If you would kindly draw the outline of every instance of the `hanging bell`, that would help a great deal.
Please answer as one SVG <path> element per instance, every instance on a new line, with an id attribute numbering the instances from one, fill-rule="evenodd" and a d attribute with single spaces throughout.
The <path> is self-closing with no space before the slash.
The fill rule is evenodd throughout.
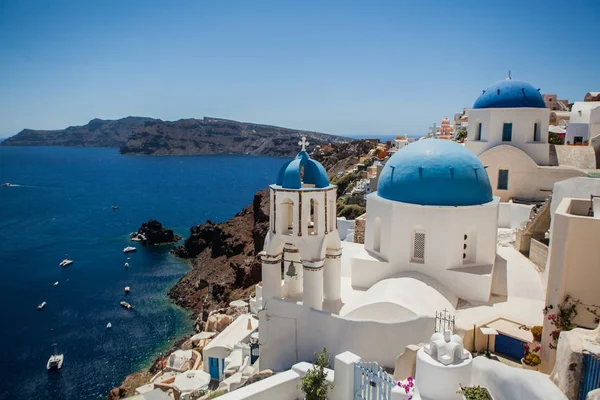
<path id="1" fill-rule="evenodd" d="M 290 264 L 290 265 L 287 272 L 286 271 L 286 275 L 290 277 L 291 278 L 297 276 L 295 265 L 293 261 Z"/>

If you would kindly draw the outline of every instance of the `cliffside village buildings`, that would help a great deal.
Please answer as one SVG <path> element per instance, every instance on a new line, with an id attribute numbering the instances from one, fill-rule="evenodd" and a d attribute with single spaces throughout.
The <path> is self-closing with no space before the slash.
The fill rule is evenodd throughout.
<path id="1" fill-rule="evenodd" d="M 235 320 L 210 342 L 212 333 L 204 331 L 193 344 L 203 355 L 203 371 L 226 392 L 221 399 L 303 399 L 299 386 L 317 352 L 325 347 L 332 356 L 327 379 L 335 385 L 328 399 L 461 399 L 460 386 L 484 386 L 494 399 L 582 399 L 600 384 L 600 332 L 598 328 L 600 289 L 600 93 L 589 92 L 583 101 L 570 104 L 553 94 L 544 95 L 529 83 L 508 79 L 491 85 L 475 98 L 473 107 L 444 120 L 421 140 L 399 137 L 371 152 L 371 166 L 358 165 L 364 176 L 352 190 L 366 193 L 366 213 L 353 222 L 337 219 L 337 189 L 320 163 L 311 158 L 304 138 L 298 156 L 284 164 L 270 188 L 270 224 L 261 257 L 263 281 L 256 286 L 256 294 Z M 137 390 L 141 395 L 166 389 L 153 383 Z M 179 393 L 171 388 L 174 398 L 200 398 L 201 392 Z M 276 374 L 248 385 L 248 381 L 269 369 Z M 462 143 L 452 140 L 462 130 Z M 550 143 L 558 136 L 565 144 Z"/>

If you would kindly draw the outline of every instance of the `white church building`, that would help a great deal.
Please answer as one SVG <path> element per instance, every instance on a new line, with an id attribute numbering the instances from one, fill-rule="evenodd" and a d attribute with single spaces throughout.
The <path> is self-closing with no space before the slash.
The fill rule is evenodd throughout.
<path id="1" fill-rule="evenodd" d="M 542 200 L 548 197 L 555 182 L 573 177 L 587 176 L 587 172 L 571 166 L 563 166 L 552 160 L 548 135 L 549 118 L 550 110 L 546 106 L 540 91 L 527 82 L 509 79 L 498 82 L 485 89 L 476 100 L 472 108 L 467 110 L 469 122 L 466 147 L 478 156 L 486 167 L 492 186 L 494 194 L 504 201 L 514 198 L 526 200 Z"/>
<path id="2" fill-rule="evenodd" d="M 297 157 L 283 166 L 274 185 L 270 186 L 270 227 L 261 256 L 263 281 L 257 288 L 261 369 L 285 370 L 298 362 L 312 359 L 314 352 L 326 347 L 332 355 L 348 351 L 384 366 L 393 367 L 397 356 L 409 345 L 427 341 L 435 331 L 435 313 L 444 310 L 457 315 L 457 332 L 463 336 L 476 324 L 497 320 L 498 309 L 487 301 L 494 290 L 494 281 L 509 279 L 502 276 L 495 280 L 496 240 L 498 223 L 499 199 L 495 197 L 483 164 L 474 154 L 459 144 L 449 141 L 426 139 L 405 147 L 389 159 L 382 172 L 378 190 L 368 196 L 365 245 L 340 241 L 336 225 L 336 187 L 330 184 L 323 166 L 310 158 L 304 147 Z M 524 323 L 541 324 L 540 300 L 525 306 L 512 303 L 506 306 L 532 317 Z"/>

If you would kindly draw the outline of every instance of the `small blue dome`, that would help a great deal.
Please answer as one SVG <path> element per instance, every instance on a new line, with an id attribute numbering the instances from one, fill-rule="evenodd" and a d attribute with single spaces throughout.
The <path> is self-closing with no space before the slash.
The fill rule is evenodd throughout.
<path id="1" fill-rule="evenodd" d="M 421 205 L 442 206 L 466 206 L 483 204 L 493 200 L 492 190 L 486 170 L 475 154 L 461 145 L 451 141 L 436 139 L 425 139 L 408 145 L 400 150 L 389 159 L 382 171 L 379 179 L 377 192 L 380 197 L 390 200 Z"/>
<path id="2" fill-rule="evenodd" d="M 543 98 L 538 89 L 536 89 L 528 83 L 520 81 L 516 81 L 508 79 L 496 83 L 485 90 L 476 100 L 473 106 L 474 109 L 491 108 L 546 108 Z"/>
<path id="3" fill-rule="evenodd" d="M 314 184 L 316 188 L 323 188 L 329 186 L 329 180 L 325 169 L 320 163 L 310 158 L 306 151 L 301 151 L 296 157 L 295 159 L 289 161 L 280 169 L 276 183 L 276 184 L 288 189 L 299 189 L 302 187 L 302 183 L 307 184 Z M 301 171 L 304 167 L 304 178 L 301 182 Z"/>

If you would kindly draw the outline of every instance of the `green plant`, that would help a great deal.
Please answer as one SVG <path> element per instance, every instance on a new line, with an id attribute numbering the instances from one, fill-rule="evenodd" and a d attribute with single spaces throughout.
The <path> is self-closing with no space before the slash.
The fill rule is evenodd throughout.
<path id="1" fill-rule="evenodd" d="M 576 327 L 573 321 L 578 314 L 578 306 L 582 307 L 594 316 L 594 322 L 596 323 L 600 322 L 600 306 L 587 304 L 582 303 L 579 299 L 575 299 L 570 295 L 566 295 L 562 303 L 557 306 L 558 310 L 556 313 L 549 314 L 549 310 L 554 309 L 553 305 L 546 306 L 543 311 L 550 323 L 556 327 L 550 334 L 552 341 L 548 346 L 552 349 L 556 349 L 561 331 L 569 331 Z"/>
<path id="2" fill-rule="evenodd" d="M 527 353 L 523 359 L 523 362 L 528 365 L 533 367 L 537 366 L 541 364 L 541 358 L 536 354 L 529 352 L 531 353 Z"/>
<path id="3" fill-rule="evenodd" d="M 220 390 L 218 391 L 213 392 L 206 398 L 209 399 L 214 399 L 223 395 L 227 393 L 227 391 L 225 390 Z"/>
<path id="4" fill-rule="evenodd" d="M 353 204 L 349 204 L 351 205 L 345 205 L 338 209 L 337 217 L 344 217 L 349 220 L 351 220 L 355 219 L 361 215 L 365 213 L 366 209 L 363 207 L 359 205 Z"/>
<path id="5" fill-rule="evenodd" d="M 325 370 L 329 365 L 330 357 L 325 347 L 319 354 L 315 353 L 315 357 L 316 357 L 314 365 L 302 379 L 302 383 L 300 387 L 305 396 L 305 400 L 325 400 L 328 392 L 332 391 L 333 385 L 326 380 L 327 374 Z"/>
<path id="6" fill-rule="evenodd" d="M 532 348 L 529 344 L 524 344 L 524 348 L 525 350 L 524 352 L 523 363 L 533 367 L 537 366 L 541 364 L 541 359 L 538 353 L 541 349 L 541 346 L 537 345 L 536 346 Z"/>
<path id="7" fill-rule="evenodd" d="M 460 389 L 457 393 L 461 394 L 468 400 L 492 400 L 488 390 L 479 386 L 467 387 L 460 385 Z"/>
<path id="8" fill-rule="evenodd" d="M 565 141 L 565 140 L 564 136 L 559 136 L 558 134 L 551 132 L 549 132 L 548 139 L 548 143 L 550 144 L 563 145 Z M 570 144 L 568 141 L 567 144 Z"/>
<path id="9" fill-rule="evenodd" d="M 535 341 L 541 341 L 542 331 L 542 326 L 534 326 L 531 328 L 531 332 L 533 337 Z"/>
<path id="10" fill-rule="evenodd" d="M 453 139 L 454 141 L 462 143 L 467 137 L 467 129 L 463 128 L 459 128 L 456 132 L 456 133 Z"/>

